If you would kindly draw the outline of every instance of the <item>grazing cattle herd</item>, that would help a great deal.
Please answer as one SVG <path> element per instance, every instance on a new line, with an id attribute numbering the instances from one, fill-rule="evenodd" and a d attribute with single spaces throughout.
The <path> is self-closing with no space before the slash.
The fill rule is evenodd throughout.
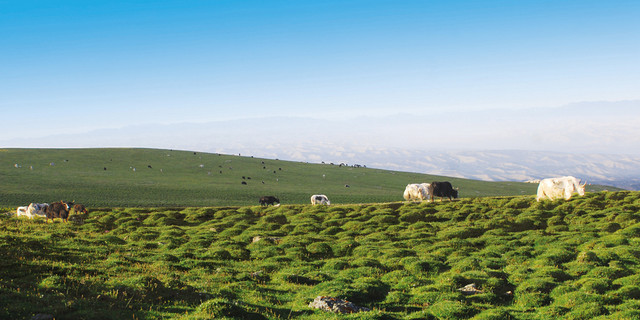
<path id="1" fill-rule="evenodd" d="M 536 199 L 538 202 L 546 199 L 551 200 L 562 199 L 569 200 L 575 192 L 582 196 L 585 194 L 586 181 L 584 184 L 578 179 L 572 176 L 564 176 L 566 177 L 548 178 L 540 181 L 537 191 Z M 88 212 L 84 205 L 71 202 L 60 201 L 49 204 L 45 203 L 32 203 L 27 206 L 19 206 L 16 211 L 16 216 L 25 216 L 29 218 L 44 217 L 46 221 L 58 218 L 67 223 L 71 209 L 77 214 Z M 451 201 L 458 198 L 458 188 L 454 188 L 450 182 L 445 181 L 443 182 L 419 183 L 408 184 L 405 188 L 403 198 L 407 201 L 429 201 L 434 202 L 436 197 L 440 197 L 443 202 L 445 197 Z M 311 205 L 329 205 L 331 204 L 327 196 L 323 194 L 315 194 L 310 197 Z M 266 206 L 271 205 L 276 206 L 280 206 L 280 200 L 274 196 L 262 196 L 259 200 L 260 206 Z"/>
<path id="2" fill-rule="evenodd" d="M 75 204 L 72 202 L 59 201 L 50 204 L 46 203 L 32 203 L 28 206 L 22 206 L 17 208 L 16 212 L 16 216 L 25 216 L 29 218 L 42 217 L 48 222 L 49 218 L 53 222 L 57 218 L 61 219 L 63 222 L 67 222 L 69 217 L 70 211 L 73 210 L 77 214 L 88 212 L 85 206 L 81 204 Z"/>

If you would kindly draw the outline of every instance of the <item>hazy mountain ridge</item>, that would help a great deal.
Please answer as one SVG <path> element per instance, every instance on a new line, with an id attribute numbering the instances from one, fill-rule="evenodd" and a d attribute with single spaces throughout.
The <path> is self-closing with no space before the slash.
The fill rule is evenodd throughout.
<path id="1" fill-rule="evenodd" d="M 572 175 L 590 183 L 611 185 L 622 188 L 637 190 L 640 186 L 640 156 L 591 154 L 572 154 L 549 152 L 523 151 L 466 151 L 462 152 L 449 152 L 420 156 L 420 152 L 415 154 L 416 159 L 423 159 L 421 163 L 416 162 L 415 170 L 420 164 L 428 168 L 419 172 L 492 181 L 524 181 L 541 179 L 548 177 Z"/>
<path id="2" fill-rule="evenodd" d="M 319 163 L 320 162 L 353 165 L 357 164 L 369 167 L 413 172 L 490 181 L 526 181 L 558 176 L 572 175 L 590 183 L 608 185 L 631 190 L 640 190 L 640 156 L 634 155 L 590 154 L 577 154 L 537 151 L 500 150 L 478 151 L 429 151 L 398 149 L 385 149 L 332 147 L 327 145 L 313 147 L 305 146 L 272 145 L 268 148 L 261 149 L 251 148 L 239 148 L 241 154 Z M 224 153 L 229 150 L 222 148 L 214 151 Z"/>
<path id="3" fill-rule="evenodd" d="M 152 124 L 141 121 L 140 125 L 119 128 L 101 129 L 83 133 L 59 134 L 65 130 L 57 131 L 46 137 L 0 140 L 0 145 L 8 147 L 62 147 L 131 146 L 201 150 L 214 148 L 257 147 L 276 144 L 310 146 L 328 143 L 333 147 L 367 147 L 375 149 L 448 150 L 545 150 L 567 153 L 640 154 L 640 99 L 631 101 L 578 103 L 556 108 L 535 108 L 516 110 L 493 110 L 458 112 L 443 112 L 431 114 L 418 114 L 402 113 L 386 116 L 369 115 L 352 118 L 322 118 L 322 112 L 318 112 L 318 118 L 294 116 L 277 116 L 266 118 L 251 118 L 200 123 Z"/>
<path id="4" fill-rule="evenodd" d="M 523 181 L 561 175 L 574 175 L 590 182 L 608 184 L 630 189 L 640 189 L 640 100 L 613 102 L 583 102 L 556 108 L 535 108 L 516 110 L 493 110 L 462 112 L 442 112 L 429 115 L 398 114 L 391 116 L 370 115 L 347 119 L 296 117 L 251 118 L 203 123 L 149 124 L 110 129 L 100 129 L 80 134 L 59 134 L 38 138 L 28 138 L 0 141 L 0 145 L 6 147 L 57 147 L 61 148 L 108 147 L 144 147 L 214 152 L 320 163 L 325 162 L 359 164 L 379 168 L 497 181 Z M 548 150 L 544 151 L 507 151 L 503 150 Z"/>

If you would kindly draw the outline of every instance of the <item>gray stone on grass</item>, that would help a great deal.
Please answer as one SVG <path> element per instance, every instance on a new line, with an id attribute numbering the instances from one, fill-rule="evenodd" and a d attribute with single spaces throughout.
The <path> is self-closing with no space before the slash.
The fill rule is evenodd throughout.
<path id="1" fill-rule="evenodd" d="M 363 307 L 358 306 L 349 301 L 337 298 L 325 296 L 318 296 L 309 305 L 310 308 L 314 308 L 323 310 L 335 313 L 352 313 L 366 311 L 370 311 L 370 309 Z"/>
<path id="2" fill-rule="evenodd" d="M 475 284 L 476 283 L 472 283 L 470 284 L 465 286 L 461 288 L 456 289 L 464 294 L 467 295 L 473 295 L 478 293 L 482 293 L 483 291 L 478 289 Z"/>

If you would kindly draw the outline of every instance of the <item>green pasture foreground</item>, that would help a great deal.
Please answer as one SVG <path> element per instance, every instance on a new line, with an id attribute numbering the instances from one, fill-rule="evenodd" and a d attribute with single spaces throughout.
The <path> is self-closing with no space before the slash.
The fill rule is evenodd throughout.
<path id="1" fill-rule="evenodd" d="M 72 215 L 70 223 L 47 223 L 42 219 L 29 220 L 0 214 L 0 319 L 28 319 L 37 314 L 53 315 L 56 319 L 467 319 L 640 319 L 640 192 L 595 192 L 569 200 L 535 202 L 532 197 L 472 198 L 440 203 L 391 203 L 333 206 L 285 205 L 279 207 L 137 208 L 92 209 L 88 214 Z M 347 315 L 336 315 L 307 307 L 316 296 L 340 297 L 373 310 Z M 478 291 L 472 295 L 457 290 L 473 283 Z"/>
<path id="2" fill-rule="evenodd" d="M 159 149 L 108 149 L 0 149 L 0 206 L 12 207 L 25 206 L 31 203 L 50 203 L 62 200 L 78 202 L 93 207 L 187 207 L 238 206 L 257 205 L 260 196 L 271 195 L 278 197 L 283 204 L 308 204 L 312 194 L 326 194 L 333 204 L 374 203 L 401 201 L 406 184 L 439 181 L 449 181 L 458 188 L 461 198 L 506 196 L 535 195 L 537 185 L 517 182 L 490 182 L 413 173 L 364 168 L 365 164 L 342 166 L 338 164 L 313 164 L 279 160 L 254 158 L 249 155 L 230 155 Z M 603 191 L 606 187 L 589 185 L 587 191 Z"/>

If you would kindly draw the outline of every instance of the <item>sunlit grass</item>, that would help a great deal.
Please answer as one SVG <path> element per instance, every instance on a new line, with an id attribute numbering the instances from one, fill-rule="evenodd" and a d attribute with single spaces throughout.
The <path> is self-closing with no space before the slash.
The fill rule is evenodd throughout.
<path id="1" fill-rule="evenodd" d="M 640 192 L 588 193 L 585 197 L 564 201 L 536 203 L 533 197 L 464 199 L 460 201 L 430 204 L 402 203 L 333 206 L 285 205 L 278 207 L 105 208 L 93 210 L 65 224 L 0 216 L 0 298 L 6 302 L 0 309 L 0 318 L 29 318 L 36 313 L 54 314 L 57 319 L 103 318 L 107 319 L 140 318 L 208 319 L 214 317 L 265 319 L 324 319 L 329 316 L 322 311 L 309 309 L 307 304 L 319 295 L 337 296 L 370 308 L 374 311 L 342 317 L 353 319 L 546 319 L 550 318 L 593 319 L 635 318 L 638 314 L 640 267 Z M 457 289 L 473 282 L 482 292 L 467 296 Z"/>

